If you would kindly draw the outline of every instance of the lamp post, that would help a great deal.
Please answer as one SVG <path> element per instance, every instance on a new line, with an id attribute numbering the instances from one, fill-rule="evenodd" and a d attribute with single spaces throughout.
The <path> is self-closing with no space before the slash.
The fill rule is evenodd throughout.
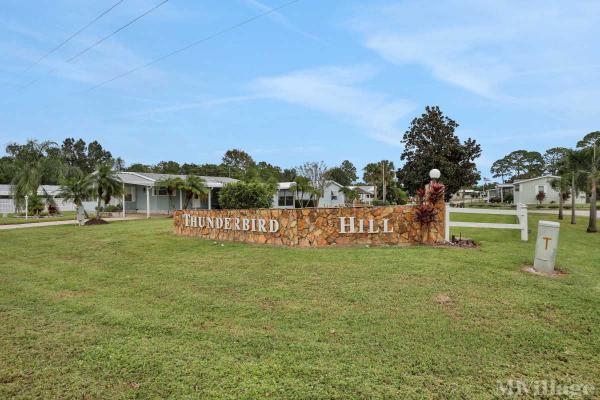
<path id="1" fill-rule="evenodd" d="M 29 196 L 27 195 L 23 196 L 25 197 L 25 218 L 27 221 L 28 217 L 28 200 Z"/>
<path id="2" fill-rule="evenodd" d="M 431 171 L 430 169 L 429 175 L 432 181 L 435 181 L 440 178 L 441 174 L 440 170 L 436 169 L 432 169 Z"/>

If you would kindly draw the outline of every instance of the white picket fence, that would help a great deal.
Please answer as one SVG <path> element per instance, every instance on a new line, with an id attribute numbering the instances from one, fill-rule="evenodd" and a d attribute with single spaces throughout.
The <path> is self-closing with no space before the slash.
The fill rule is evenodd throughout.
<path id="1" fill-rule="evenodd" d="M 526 241 L 528 240 L 528 216 L 527 205 L 523 204 L 518 204 L 516 210 L 503 210 L 475 208 L 453 208 L 446 204 L 445 223 L 445 240 L 450 241 L 450 227 L 480 228 L 505 229 L 515 229 L 521 231 L 521 240 Z M 516 216 L 518 220 L 517 224 L 499 223 L 469 222 L 451 221 L 450 215 L 453 213 L 470 214 L 509 215 Z"/>

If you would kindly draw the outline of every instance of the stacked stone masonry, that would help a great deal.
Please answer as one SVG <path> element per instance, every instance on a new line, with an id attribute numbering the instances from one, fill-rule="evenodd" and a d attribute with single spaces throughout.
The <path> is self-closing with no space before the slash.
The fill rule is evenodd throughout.
<path id="1" fill-rule="evenodd" d="M 422 226 L 415 218 L 415 207 L 409 206 L 285 209 L 208 210 L 177 210 L 174 216 L 174 230 L 177 235 L 192 236 L 219 241 L 237 241 L 251 243 L 307 247 L 323 247 L 333 245 L 395 245 L 423 243 L 428 244 L 442 243 L 444 239 L 444 203 L 440 202 L 435 208 L 437 212 L 437 220 L 428 226 Z"/>

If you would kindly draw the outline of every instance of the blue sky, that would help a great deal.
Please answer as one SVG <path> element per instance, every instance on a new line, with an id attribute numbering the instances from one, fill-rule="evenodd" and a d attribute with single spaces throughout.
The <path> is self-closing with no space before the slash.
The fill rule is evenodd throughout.
<path id="1" fill-rule="evenodd" d="M 96 140 L 128 162 L 154 163 L 163 160 L 202 163 L 219 161 L 225 149 L 241 147 L 257 159 L 288 167 L 322 159 L 329 166 L 350 158 L 360 169 L 367 162 L 390 158 L 399 166 L 400 139 L 413 117 L 420 115 L 426 105 L 439 105 L 446 114 L 460 123 L 459 137 L 474 137 L 484 148 L 477 167 L 488 176 L 490 163 L 517 148 L 542 151 L 553 146 L 572 146 L 586 133 L 598 129 L 600 81 L 599 23 L 600 1 L 446 1 L 442 2 L 402 1 L 301 0 L 283 9 L 97 89 L 85 91 L 96 84 L 284 2 L 272 0 L 172 0 L 69 64 L 65 60 L 156 4 L 162 0 L 126 0 L 55 53 L 30 69 L 38 58 L 117 1 L 41 0 L 34 2 L 3 0 L 0 12 L 0 144 L 34 138 L 62 141 L 65 136 Z M 23 90 L 18 85 L 37 80 Z"/>

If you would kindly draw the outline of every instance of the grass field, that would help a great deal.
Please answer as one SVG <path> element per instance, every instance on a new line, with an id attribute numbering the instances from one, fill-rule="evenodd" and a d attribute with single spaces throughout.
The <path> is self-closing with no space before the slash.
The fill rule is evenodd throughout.
<path id="1" fill-rule="evenodd" d="M 266 247 L 175 237 L 171 232 L 171 220 L 132 221 L 83 228 L 64 226 L 0 232 L 0 398 L 342 398 L 497 398 L 497 382 L 509 379 L 542 380 L 595 385 L 600 391 L 600 234 L 586 234 L 583 217 L 576 226 L 562 223 L 558 263 L 568 274 L 554 279 L 521 272 L 522 267 L 532 263 L 535 229 L 528 244 L 520 241 L 518 231 L 461 231 L 480 242 L 480 249 L 432 247 L 299 249 Z M 532 229 L 539 219 L 553 216 L 530 216 Z M 490 216 L 487 221 L 512 217 Z M 457 215 L 458 220 L 477 216 Z"/>
<path id="2" fill-rule="evenodd" d="M 0 225 L 6 225 L 19 224 L 44 222 L 59 221 L 72 220 L 76 219 L 76 213 L 73 211 L 68 211 L 66 212 L 62 212 L 60 216 L 52 217 L 47 217 L 39 218 L 31 216 L 26 219 L 23 217 L 18 217 L 13 214 L 10 214 L 5 217 L 0 216 Z"/>

